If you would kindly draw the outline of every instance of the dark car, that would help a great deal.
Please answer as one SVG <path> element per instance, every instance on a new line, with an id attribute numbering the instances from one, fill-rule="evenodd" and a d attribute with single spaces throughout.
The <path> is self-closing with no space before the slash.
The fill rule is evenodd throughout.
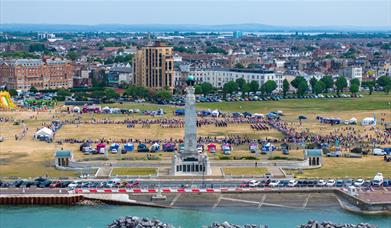
<path id="1" fill-rule="evenodd" d="M 69 184 L 73 182 L 71 181 L 63 181 L 60 183 L 60 187 L 63 188 L 69 187 L 68 186 Z"/>
<path id="2" fill-rule="evenodd" d="M 347 187 L 352 185 L 353 184 L 353 180 L 352 179 L 348 179 L 344 181 L 344 186 L 346 186 Z"/>
<path id="3" fill-rule="evenodd" d="M 384 179 L 383 184 L 384 188 L 385 187 L 391 186 L 391 180 L 387 179 Z"/>
<path id="4" fill-rule="evenodd" d="M 23 182 L 21 186 L 21 187 L 30 188 L 31 186 L 35 186 L 36 184 L 36 182 L 31 180 L 27 180 Z"/>
<path id="5" fill-rule="evenodd" d="M 334 186 L 339 187 L 343 187 L 344 183 L 344 181 L 342 180 L 336 180 L 336 185 Z"/>
<path id="6" fill-rule="evenodd" d="M 307 183 L 307 184 L 308 187 L 312 187 L 316 186 L 317 181 L 313 180 L 309 180 Z"/>
<path id="7" fill-rule="evenodd" d="M 17 181 L 13 181 L 10 185 L 11 187 L 15 187 L 18 188 L 23 184 L 23 180 L 15 180 Z"/>
<path id="8" fill-rule="evenodd" d="M 36 187 L 43 188 L 49 187 L 52 182 L 53 181 L 48 180 L 44 180 L 46 181 L 40 182 L 36 185 L 38 186 Z"/>

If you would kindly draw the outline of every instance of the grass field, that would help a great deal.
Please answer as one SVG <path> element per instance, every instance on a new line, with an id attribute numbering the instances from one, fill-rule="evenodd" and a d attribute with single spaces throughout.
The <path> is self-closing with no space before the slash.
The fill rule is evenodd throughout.
<path id="1" fill-rule="evenodd" d="M 278 101 L 241 102 L 230 102 L 208 103 L 201 103 L 197 104 L 197 108 L 212 109 L 218 109 L 226 111 L 238 111 L 259 112 L 263 113 L 275 110 L 292 111 L 303 113 L 316 111 L 317 112 L 331 112 L 354 111 L 363 110 L 361 111 L 384 110 L 391 109 L 391 96 L 383 93 L 377 93 L 370 96 L 366 95 L 362 98 L 351 98 L 329 99 L 289 99 Z"/>
<path id="2" fill-rule="evenodd" d="M 155 168 L 113 168 L 111 175 L 112 176 L 117 176 L 115 175 L 124 176 L 130 176 L 147 175 L 154 175 L 157 173 L 157 169 Z"/>
<path id="3" fill-rule="evenodd" d="M 243 175 L 262 175 L 266 173 L 267 173 L 267 169 L 262 167 L 257 168 L 255 167 L 225 167 L 227 168 L 223 168 L 224 174 L 227 175 L 238 175 L 236 176 Z"/>
<path id="4" fill-rule="evenodd" d="M 377 172 L 382 172 L 385 177 L 391 178 L 391 164 L 384 161 L 382 156 L 374 156 L 370 155 L 362 158 L 333 158 L 323 157 L 323 165 L 321 168 L 309 170 L 304 170 L 302 174 L 297 171 L 293 171 L 287 170 L 286 173 L 294 173 L 297 177 L 304 178 L 308 177 L 331 178 L 345 177 L 356 178 L 373 178 Z"/>
<path id="5" fill-rule="evenodd" d="M 250 102 L 197 103 L 197 109 L 219 109 L 223 111 L 245 111 L 263 113 L 271 111 L 282 110 L 285 114 L 283 119 L 300 128 L 319 134 L 339 133 L 339 129 L 344 129 L 344 125 L 333 126 L 321 124 L 315 119 L 317 115 L 347 119 L 355 116 L 358 120 L 374 114 L 385 113 L 385 121 L 391 121 L 391 97 L 381 93 L 377 93 L 363 98 L 347 99 L 314 99 Z M 18 176 L 22 177 L 39 176 L 75 176 L 80 174 L 74 172 L 60 171 L 53 168 L 54 151 L 62 147 L 72 150 L 76 159 L 102 155 L 84 155 L 78 151 L 79 144 L 69 144 L 57 145 L 32 140 L 33 135 L 38 128 L 42 127 L 42 123 L 49 123 L 53 118 L 68 119 L 73 119 L 77 115 L 58 112 L 65 109 L 60 106 L 55 110 L 40 113 L 29 111 L 0 111 L 0 117 L 12 117 L 23 121 L 29 129 L 26 136 L 21 141 L 15 141 L 14 136 L 22 131 L 22 126 L 9 123 L 0 123 L 0 136 L 5 136 L 5 141 L 0 143 L 0 176 Z M 184 130 L 180 128 L 161 128 L 156 125 L 151 125 L 151 128 L 127 128 L 123 125 L 98 125 L 66 125 L 56 133 L 56 139 L 64 138 L 123 139 L 136 138 L 140 139 L 149 138 L 157 139 L 182 138 Z M 349 175 L 362 176 L 366 175 L 373 176 L 376 170 L 381 171 L 386 175 L 391 176 L 391 164 L 382 162 L 380 158 L 367 157 L 361 159 L 325 158 L 324 166 L 320 169 L 304 171 L 303 176 L 340 176 Z M 262 131 L 252 131 L 248 124 L 230 125 L 225 128 L 217 128 L 213 126 L 206 126 L 196 129 L 199 136 L 223 137 L 232 134 L 246 136 L 253 138 L 279 138 L 283 135 L 276 130 Z M 166 117 L 172 117 L 172 110 L 184 107 L 164 106 L 149 104 L 126 103 L 122 104 L 111 104 L 107 106 L 133 109 L 137 108 L 142 110 L 163 108 L 167 113 Z M 93 118 L 98 119 L 108 118 L 118 120 L 133 118 L 162 118 L 141 115 L 141 114 L 124 115 L 112 114 L 85 114 L 81 117 L 86 120 Z M 247 145 L 235 147 L 231 157 L 256 156 L 248 152 Z M 353 128 L 360 134 L 373 134 L 374 130 L 369 127 L 357 126 Z M 120 156 L 140 159 L 145 159 L 146 153 L 133 152 Z M 302 150 L 291 151 L 288 157 L 303 158 Z M 159 153 L 154 155 L 162 159 L 168 159 L 174 153 Z M 309 118 L 300 124 L 296 117 L 301 114 L 305 114 Z M 110 159 L 118 159 L 118 155 L 110 154 Z M 268 159 L 268 155 L 260 155 L 258 159 Z M 282 157 L 281 151 L 277 151 L 273 155 Z M 217 159 L 215 155 L 209 154 L 211 159 Z"/>

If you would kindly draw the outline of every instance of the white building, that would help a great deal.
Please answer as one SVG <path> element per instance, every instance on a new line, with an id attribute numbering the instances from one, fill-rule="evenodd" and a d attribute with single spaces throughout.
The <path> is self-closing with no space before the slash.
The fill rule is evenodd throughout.
<path id="1" fill-rule="evenodd" d="M 361 67 L 347 67 L 341 71 L 342 76 L 346 77 L 349 85 L 350 80 L 355 79 L 355 78 L 359 80 L 361 84 L 362 80 L 362 78 L 363 72 Z"/>
<path id="2" fill-rule="evenodd" d="M 282 75 L 278 75 L 273 71 L 249 70 L 231 70 L 227 69 L 221 70 L 214 70 L 196 70 L 187 72 L 175 71 L 174 78 L 174 82 L 175 86 L 181 85 L 183 81 L 184 75 L 193 75 L 197 85 L 198 84 L 205 82 L 212 84 L 216 88 L 223 88 L 224 84 L 230 81 L 234 81 L 237 79 L 244 78 L 248 84 L 252 81 L 257 81 L 260 85 L 264 84 L 267 80 L 271 80 L 275 81 L 278 87 L 277 90 L 282 90 L 283 77 Z"/>

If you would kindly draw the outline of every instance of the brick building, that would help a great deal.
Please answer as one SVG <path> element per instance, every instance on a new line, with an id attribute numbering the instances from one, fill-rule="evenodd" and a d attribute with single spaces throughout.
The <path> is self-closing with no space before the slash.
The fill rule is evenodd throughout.
<path id="1" fill-rule="evenodd" d="M 0 62 L 0 85 L 4 85 L 10 88 L 27 91 L 33 86 L 39 90 L 45 89 L 70 88 L 73 86 L 73 67 L 71 63 L 65 60 L 51 59 L 44 60 L 38 59 L 19 59 Z"/>

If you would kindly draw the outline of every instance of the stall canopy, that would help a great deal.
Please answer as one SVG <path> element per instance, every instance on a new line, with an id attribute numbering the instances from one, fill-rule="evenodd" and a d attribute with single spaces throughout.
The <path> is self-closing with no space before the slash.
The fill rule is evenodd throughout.
<path id="1" fill-rule="evenodd" d="M 371 117 L 367 117 L 365 118 L 361 121 L 361 125 L 365 126 L 366 125 L 376 125 L 376 121 L 375 118 Z"/>
<path id="2" fill-rule="evenodd" d="M 215 111 L 214 109 L 211 113 L 212 116 L 214 117 L 218 117 L 220 113 L 217 109 Z"/>
<path id="3" fill-rule="evenodd" d="M 81 111 L 80 107 L 76 106 L 73 108 L 73 112 L 81 113 L 79 112 Z"/>
<path id="4" fill-rule="evenodd" d="M 42 128 L 35 133 L 35 136 L 36 138 L 41 137 L 47 137 L 51 139 L 53 138 L 53 131 L 50 129 L 46 127 Z"/>

